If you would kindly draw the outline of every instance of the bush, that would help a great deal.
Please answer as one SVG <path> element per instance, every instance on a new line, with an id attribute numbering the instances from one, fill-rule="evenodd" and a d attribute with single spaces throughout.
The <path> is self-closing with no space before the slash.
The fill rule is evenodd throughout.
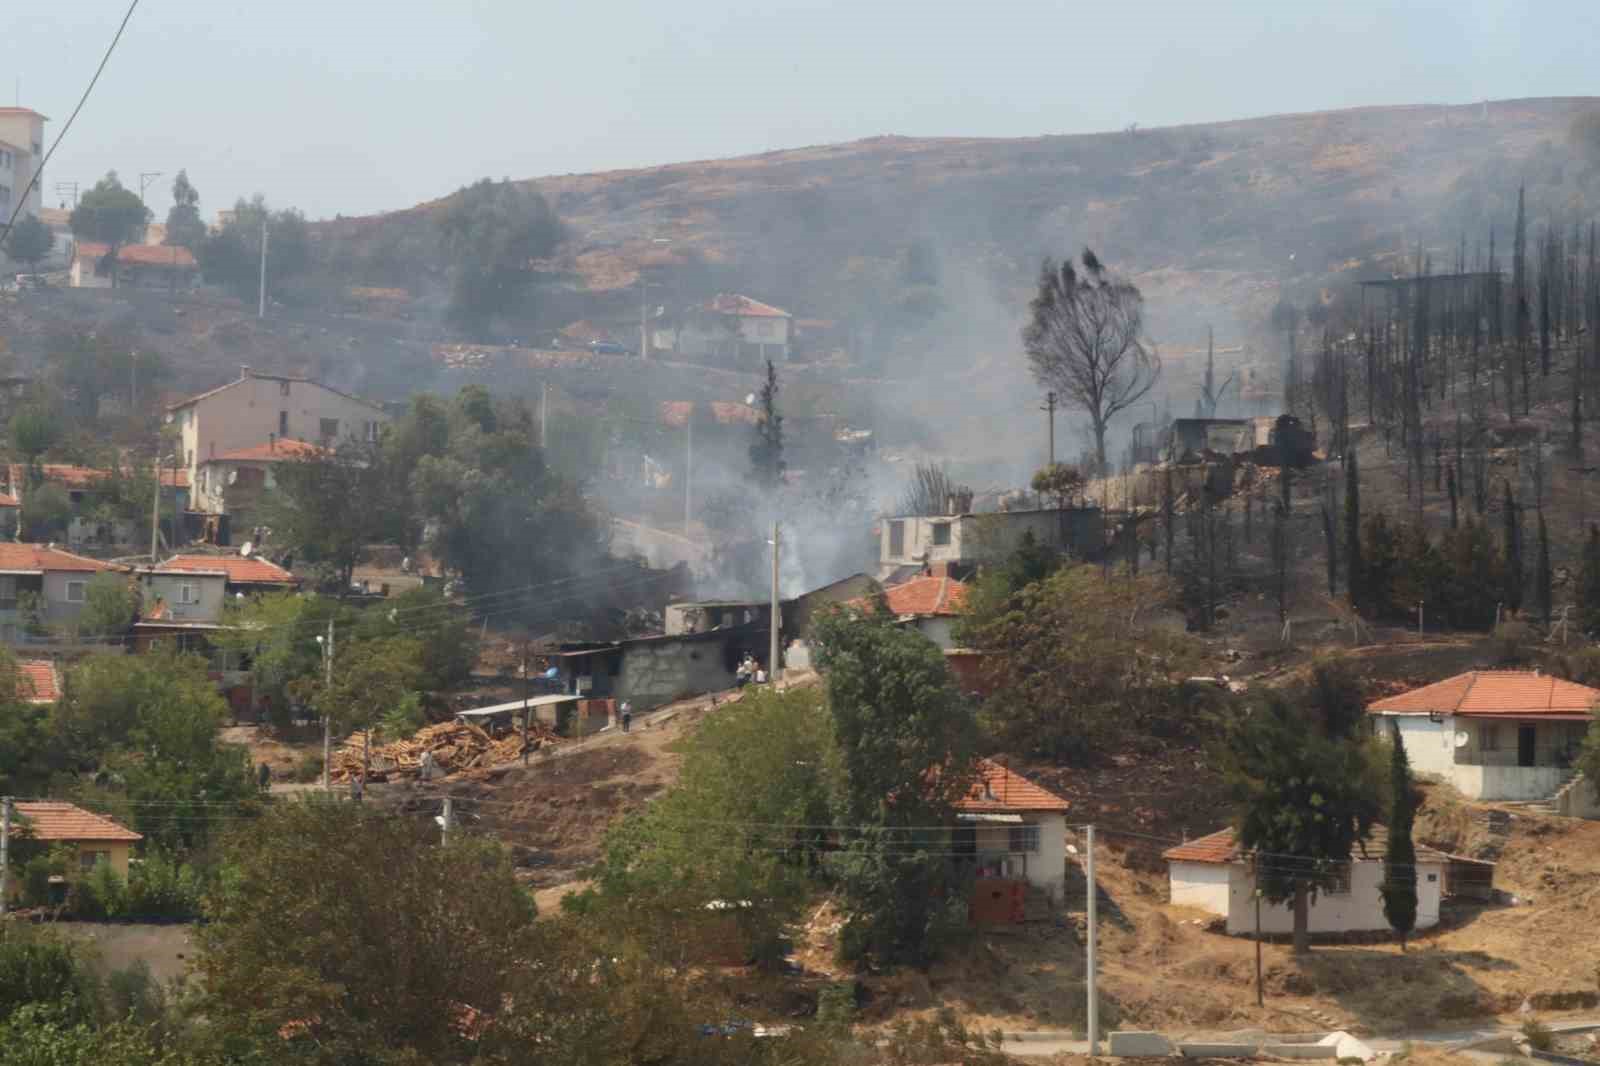
<path id="1" fill-rule="evenodd" d="M 292 779 L 299 783 L 309 783 L 319 781 L 322 772 L 323 762 L 321 754 L 316 752 L 310 752 L 302 756 L 296 763 L 292 771 Z"/>
<path id="2" fill-rule="evenodd" d="M 203 879 L 195 868 L 179 862 L 169 854 L 154 850 L 131 868 L 126 894 L 125 913 L 127 917 L 147 920 L 156 919 L 191 920 L 199 915 L 204 887 Z"/>
<path id="3" fill-rule="evenodd" d="M 116 920 L 128 915 L 128 886 L 108 863 L 98 863 L 87 877 L 75 882 L 69 894 L 68 905 L 70 913 L 78 919 L 91 921 Z"/>
<path id="4" fill-rule="evenodd" d="M 1530 661 L 1542 640 L 1537 631 L 1530 625 L 1521 621 L 1512 620 L 1504 623 L 1495 630 L 1490 644 L 1496 666 L 1509 667 L 1522 665 Z"/>
<path id="5" fill-rule="evenodd" d="M 1552 1050 L 1554 1043 L 1554 1035 L 1550 1029 L 1535 1018 L 1529 1018 L 1520 1026 L 1520 1031 L 1534 1050 L 1547 1052 Z"/>
<path id="6" fill-rule="evenodd" d="M 854 981 L 830 984 L 819 991 L 816 1018 L 818 1025 L 828 1029 L 841 1030 L 847 1029 L 854 1020 L 857 1003 L 857 988 Z"/>
<path id="7" fill-rule="evenodd" d="M 0 933 L 0 1018 L 7 1017 L 18 1008 L 31 1003 L 56 1004 L 86 1004 L 92 1001 L 93 983 L 72 945 L 60 938 L 28 928 L 12 925 Z"/>

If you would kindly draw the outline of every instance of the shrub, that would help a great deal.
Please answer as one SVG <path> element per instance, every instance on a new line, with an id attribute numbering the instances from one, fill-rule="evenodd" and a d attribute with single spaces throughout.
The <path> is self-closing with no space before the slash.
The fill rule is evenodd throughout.
<path id="1" fill-rule="evenodd" d="M 128 886 L 108 863 L 98 863 L 88 876 L 74 883 L 69 895 L 68 906 L 74 917 L 84 920 L 113 920 L 125 917 L 128 912 Z"/>
<path id="2" fill-rule="evenodd" d="M 1554 1035 L 1550 1029 L 1535 1018 L 1529 1018 L 1521 1024 L 1520 1031 L 1533 1049 L 1547 1052 L 1553 1049 Z"/>
<path id="3" fill-rule="evenodd" d="M 179 862 L 169 854 L 154 850 L 131 869 L 127 887 L 125 910 L 126 916 L 143 919 L 167 919 L 188 920 L 198 916 L 204 889 L 203 879 L 195 868 Z"/>
<path id="4" fill-rule="evenodd" d="M 319 780 L 322 772 L 323 760 L 320 753 L 312 752 L 304 755 L 297 761 L 292 771 L 292 777 L 295 782 L 304 783 L 310 783 Z"/>
<path id="5" fill-rule="evenodd" d="M 855 1016 L 857 1000 L 857 989 L 854 981 L 829 984 L 819 991 L 816 1019 L 818 1025 L 828 1029 L 843 1030 L 850 1026 Z"/>

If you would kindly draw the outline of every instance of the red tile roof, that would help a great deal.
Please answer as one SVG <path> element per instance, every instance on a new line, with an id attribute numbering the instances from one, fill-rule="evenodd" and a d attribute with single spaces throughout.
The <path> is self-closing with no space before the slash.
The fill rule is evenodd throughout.
<path id="1" fill-rule="evenodd" d="M 107 819 L 69 803 L 46 801 L 23 801 L 15 803 L 15 811 L 27 820 L 28 832 L 32 839 L 42 841 L 138 842 L 143 836 Z"/>
<path id="2" fill-rule="evenodd" d="M 965 583 L 948 577 L 922 576 L 885 588 L 884 593 L 890 612 L 899 617 L 944 616 L 956 616 L 964 605 L 968 589 Z"/>
<path id="3" fill-rule="evenodd" d="M 20 507 L 20 501 L 14 496 L 8 493 L 0 493 L 0 507 Z"/>
<path id="4" fill-rule="evenodd" d="M 967 796 L 955 802 L 956 811 L 972 813 L 1044 812 L 1064 812 L 1069 809 L 1069 803 L 1022 776 L 989 759 L 980 759 L 977 766 L 978 778 Z"/>
<path id="5" fill-rule="evenodd" d="M 18 665 L 18 696 L 26 702 L 43 704 L 55 702 L 59 697 L 59 679 L 53 662 L 49 660 L 19 660 Z"/>
<path id="6" fill-rule="evenodd" d="M 205 462 L 220 461 L 243 462 L 270 462 L 289 461 L 315 457 L 327 454 L 327 449 L 315 444 L 292 439 L 279 439 L 240 449 L 233 450 L 208 458 Z"/>
<path id="7" fill-rule="evenodd" d="M 1367 707 L 1370 713 L 1402 715 L 1432 713 L 1509 717 L 1585 715 L 1600 702 L 1600 690 L 1535 672 L 1521 671 L 1473 671 L 1374 702 Z"/>
<path id="8" fill-rule="evenodd" d="M 1227 828 L 1171 848 L 1163 853 L 1163 858 L 1170 861 L 1228 864 L 1245 861 L 1246 855 L 1236 846 L 1234 829 Z M 1382 861 L 1387 847 L 1387 829 L 1380 825 L 1374 825 L 1363 843 L 1358 843 L 1351 853 L 1351 861 Z M 1447 855 L 1423 845 L 1416 845 L 1416 852 L 1419 862 L 1447 862 Z"/>
<path id="9" fill-rule="evenodd" d="M 41 468 L 45 479 L 72 488 L 90 488 L 96 482 L 110 477 L 108 470 L 69 464 L 44 464 Z M 187 488 L 189 484 L 187 471 L 163 467 L 161 471 L 162 486 Z M 21 485 L 25 483 L 27 470 L 20 464 L 9 464 L 10 484 Z M 133 474 L 143 474 L 143 470 L 136 467 L 129 467 L 126 472 Z"/>
<path id="10" fill-rule="evenodd" d="M 306 378 L 258 372 L 247 368 L 242 376 L 210 390 L 184 398 L 168 404 L 165 409 L 174 412 L 233 388 L 251 379 L 309 385 L 371 408 L 387 415 L 387 413 L 381 405 L 321 383 Z"/>
<path id="11" fill-rule="evenodd" d="M 249 558 L 233 555 L 181 555 L 170 558 L 154 568 L 155 572 L 177 572 L 224 573 L 229 584 L 253 584 L 284 585 L 293 584 L 296 580 L 290 572 L 264 559 L 253 557 Z"/>
<path id="12" fill-rule="evenodd" d="M 793 317 L 786 311 L 742 295 L 725 293 L 717 295 L 700 306 L 702 310 L 714 313 L 746 317 L 761 317 L 788 318 Z"/>
<path id="13" fill-rule="evenodd" d="M 81 556 L 42 544 L 0 542 L 0 572 L 43 572 L 48 571 L 71 572 L 126 572 L 129 568 Z"/>
<path id="14" fill-rule="evenodd" d="M 117 258 L 119 263 L 133 265 L 188 268 L 195 268 L 198 264 L 192 253 L 185 247 L 173 245 L 126 244 L 119 247 Z M 110 252 L 110 245 L 94 242 L 79 242 L 75 248 L 74 257 L 87 260 L 101 260 Z"/>

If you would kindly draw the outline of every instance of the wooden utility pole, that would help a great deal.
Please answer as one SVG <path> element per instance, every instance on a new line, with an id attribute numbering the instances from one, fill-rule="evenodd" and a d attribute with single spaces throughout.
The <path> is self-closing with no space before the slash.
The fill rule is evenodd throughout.
<path id="1" fill-rule="evenodd" d="M 1046 404 L 1041 410 L 1047 411 L 1048 425 L 1048 462 L 1052 467 L 1055 463 L 1055 412 L 1057 404 L 1057 394 L 1053 391 L 1048 391 L 1046 397 Z"/>
<path id="2" fill-rule="evenodd" d="M 4 915 L 6 911 L 9 883 L 9 848 L 13 809 L 13 798 L 7 795 L 0 802 L 0 915 Z"/>
<path id="3" fill-rule="evenodd" d="M 324 792 L 330 791 L 331 727 L 331 718 L 325 706 L 323 717 L 323 756 L 322 787 Z M 326 638 L 324 646 L 325 689 L 331 691 L 334 648 L 334 621 L 331 617 L 328 622 Z"/>

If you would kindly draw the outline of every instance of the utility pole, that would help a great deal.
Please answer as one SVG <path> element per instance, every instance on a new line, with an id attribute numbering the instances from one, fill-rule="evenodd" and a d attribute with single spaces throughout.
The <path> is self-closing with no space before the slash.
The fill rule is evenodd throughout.
<path id="1" fill-rule="evenodd" d="M 1254 892 L 1255 930 L 1255 961 L 1257 1001 L 1258 1007 L 1264 1006 L 1264 1000 L 1262 980 L 1261 914 L 1261 891 L 1258 886 Z"/>
<path id="2" fill-rule="evenodd" d="M 686 419 L 686 455 L 685 476 L 684 535 L 689 536 L 692 511 L 693 426 L 693 405 L 691 401 Z"/>
<path id="3" fill-rule="evenodd" d="M 640 335 L 641 340 L 640 349 L 640 359 L 647 359 L 649 355 L 649 345 L 647 319 L 647 299 L 649 283 L 645 280 L 641 271 L 640 282 L 641 300 Z"/>
<path id="4" fill-rule="evenodd" d="M 530 688 L 529 667 L 529 651 L 528 642 L 525 637 L 523 644 L 522 666 L 523 684 L 522 746 L 522 760 L 525 768 L 529 761 L 530 707 L 529 692 Z"/>
<path id="5" fill-rule="evenodd" d="M 9 846 L 13 812 L 13 797 L 7 796 L 0 800 L 0 915 L 5 915 L 8 899 L 9 877 Z"/>
<path id="6" fill-rule="evenodd" d="M 775 520 L 773 524 L 770 621 L 768 677 L 775 684 L 781 672 L 779 663 L 781 618 L 779 594 L 779 568 L 780 536 L 779 523 Z"/>
<path id="7" fill-rule="evenodd" d="M 1086 851 L 1085 870 L 1087 885 L 1086 944 L 1086 983 L 1087 1005 L 1086 1024 L 1090 1056 L 1098 1054 L 1098 1031 L 1099 1025 L 1097 991 L 1097 892 L 1095 874 L 1095 827 L 1091 824 L 1086 827 Z"/>
<path id="8" fill-rule="evenodd" d="M 162 463 L 158 448 L 154 465 L 155 482 L 152 512 L 151 537 L 151 547 L 150 556 L 152 567 L 158 562 L 159 543 L 160 483 Z"/>
<path id="9" fill-rule="evenodd" d="M 145 195 L 148 185 L 156 179 L 162 176 L 162 172 L 141 172 L 139 175 L 139 181 L 141 206 L 145 203 Z"/>
<path id="10" fill-rule="evenodd" d="M 331 718 L 325 705 L 323 719 L 323 760 L 322 785 L 324 793 L 330 791 L 331 725 Z M 334 647 L 334 621 L 331 617 L 328 622 L 326 638 L 324 645 L 325 691 L 331 691 Z"/>
<path id="11" fill-rule="evenodd" d="M 130 350 L 130 411 L 137 409 L 137 385 L 136 372 L 137 350 Z"/>
<path id="12" fill-rule="evenodd" d="M 445 796 L 443 800 L 443 809 L 441 819 L 441 847 L 448 844 L 454 816 L 453 803 L 453 797 Z"/>
<path id="13" fill-rule="evenodd" d="M 1055 425 L 1054 421 L 1057 402 L 1057 394 L 1053 391 L 1048 391 L 1046 398 L 1046 404 L 1041 410 L 1047 411 L 1048 421 L 1048 448 L 1049 464 L 1053 466 L 1055 462 Z"/>
<path id="14" fill-rule="evenodd" d="M 268 246 L 268 223 L 265 213 L 262 221 L 261 242 L 261 253 L 259 275 L 258 310 L 258 318 L 264 318 L 266 299 L 266 277 Z"/>

